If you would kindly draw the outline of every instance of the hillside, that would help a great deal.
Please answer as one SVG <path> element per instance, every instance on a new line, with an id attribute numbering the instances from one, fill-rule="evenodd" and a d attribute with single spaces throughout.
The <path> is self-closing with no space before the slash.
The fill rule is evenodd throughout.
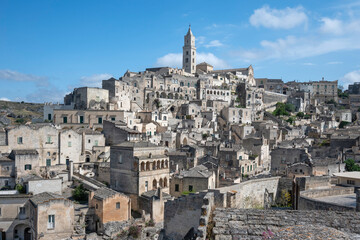
<path id="1" fill-rule="evenodd" d="M 43 114 L 43 104 L 34 103 L 18 102 L 4 101 L 0 101 L 0 126 L 4 126 L 12 124 L 24 124 L 27 122 L 31 122 L 33 118 L 34 119 L 42 118 Z"/>

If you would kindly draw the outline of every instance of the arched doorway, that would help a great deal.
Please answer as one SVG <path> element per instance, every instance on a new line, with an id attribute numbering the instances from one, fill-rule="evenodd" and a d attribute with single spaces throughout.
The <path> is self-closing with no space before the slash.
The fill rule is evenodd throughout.
<path id="1" fill-rule="evenodd" d="M 163 188 L 163 181 L 160 177 L 159 183 L 159 187 Z"/>
<path id="2" fill-rule="evenodd" d="M 184 138 L 183 141 L 183 145 L 187 145 L 187 138 Z"/>
<path id="3" fill-rule="evenodd" d="M 90 162 L 90 156 L 88 155 L 86 155 L 86 161 L 87 163 Z"/>
<path id="4" fill-rule="evenodd" d="M 13 230 L 13 239 L 17 239 L 32 240 L 32 235 L 31 230 L 29 226 L 25 224 L 18 224 L 20 225 L 16 225 Z"/>
<path id="5" fill-rule="evenodd" d="M 32 239 L 32 235 L 31 230 L 28 226 L 28 228 L 25 228 L 24 233 L 24 240 L 31 240 Z"/>
<path id="6" fill-rule="evenodd" d="M 155 178 L 153 181 L 153 189 L 156 190 L 157 188 L 157 182 Z"/>

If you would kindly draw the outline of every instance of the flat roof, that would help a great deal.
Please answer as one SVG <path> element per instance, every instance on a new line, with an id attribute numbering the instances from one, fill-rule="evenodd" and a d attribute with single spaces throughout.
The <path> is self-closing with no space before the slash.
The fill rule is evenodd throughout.
<path id="1" fill-rule="evenodd" d="M 353 171 L 355 172 L 350 172 L 338 173 L 334 173 L 334 176 L 341 177 L 352 178 L 356 179 L 360 179 L 360 172 L 357 172 Z"/>

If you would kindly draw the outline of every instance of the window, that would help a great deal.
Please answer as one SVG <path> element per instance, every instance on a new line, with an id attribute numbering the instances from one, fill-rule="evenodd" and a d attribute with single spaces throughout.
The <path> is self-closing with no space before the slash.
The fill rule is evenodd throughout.
<path id="1" fill-rule="evenodd" d="M 98 146 L 98 140 L 95 140 L 95 146 Z"/>
<path id="2" fill-rule="evenodd" d="M 19 144 L 23 144 L 23 138 L 22 137 L 18 137 L 17 140 L 18 145 Z"/>
<path id="3" fill-rule="evenodd" d="M 95 208 L 98 209 L 98 204 L 96 204 Z"/>
<path id="4" fill-rule="evenodd" d="M 52 154 L 49 152 L 47 152 L 47 156 L 50 156 Z"/>
<path id="5" fill-rule="evenodd" d="M 179 184 L 175 184 L 175 191 L 178 192 L 179 192 Z"/>
<path id="6" fill-rule="evenodd" d="M 88 139 L 88 143 L 91 143 L 91 139 Z"/>
<path id="7" fill-rule="evenodd" d="M 25 215 L 26 211 L 25 207 L 20 207 L 19 210 L 19 215 Z"/>
<path id="8" fill-rule="evenodd" d="M 51 144 L 52 143 L 51 140 L 51 136 L 47 136 L 47 142 L 45 143 Z"/>
<path id="9" fill-rule="evenodd" d="M 118 163 L 121 164 L 123 163 L 122 154 L 119 155 Z"/>
<path id="10" fill-rule="evenodd" d="M 188 63 L 188 58 L 187 59 L 186 57 L 185 62 Z"/>
<path id="11" fill-rule="evenodd" d="M 46 166 L 51 166 L 51 159 L 46 159 Z"/>
<path id="12" fill-rule="evenodd" d="M 68 147 L 71 147 L 72 145 L 71 141 L 68 141 Z"/>
<path id="13" fill-rule="evenodd" d="M 99 117 L 98 119 L 98 123 L 101 124 L 102 124 L 103 120 L 102 121 L 102 117 Z"/>
<path id="14" fill-rule="evenodd" d="M 191 185 L 189 185 L 189 192 L 192 192 L 193 190 L 193 186 Z"/>
<path id="15" fill-rule="evenodd" d="M 111 120 L 114 121 L 117 119 L 114 117 L 112 117 Z"/>
<path id="16" fill-rule="evenodd" d="M 120 209 L 120 202 L 117 202 L 116 205 L 116 209 Z"/>
<path id="17" fill-rule="evenodd" d="M 149 191 L 148 190 L 148 181 L 145 181 L 145 192 Z"/>
<path id="18" fill-rule="evenodd" d="M 54 229 L 55 227 L 55 215 L 48 215 L 48 224 L 47 228 L 50 229 Z"/>
<path id="19" fill-rule="evenodd" d="M 79 116 L 79 123 L 84 123 L 84 116 Z"/>
<path id="20" fill-rule="evenodd" d="M 51 121 L 52 119 L 52 115 L 50 114 L 48 114 L 48 120 Z"/>
<path id="21" fill-rule="evenodd" d="M 242 167 L 242 173 L 244 173 L 244 167 Z"/>
<path id="22" fill-rule="evenodd" d="M 67 117 L 63 117 L 63 123 L 67 123 L 67 119 L 68 121 Z"/>
<path id="23" fill-rule="evenodd" d="M 355 181 L 353 180 L 347 180 L 347 184 L 351 185 L 355 185 Z"/>
<path id="24" fill-rule="evenodd" d="M 69 165 L 70 161 L 70 159 L 68 158 L 66 158 L 66 165 Z"/>
<path id="25" fill-rule="evenodd" d="M 27 164 L 24 166 L 25 170 L 31 170 L 32 168 L 31 164 Z"/>

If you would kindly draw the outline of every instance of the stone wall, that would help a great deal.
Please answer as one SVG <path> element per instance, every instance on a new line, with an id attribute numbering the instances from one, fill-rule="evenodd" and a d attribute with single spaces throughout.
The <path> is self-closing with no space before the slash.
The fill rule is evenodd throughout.
<path id="1" fill-rule="evenodd" d="M 168 201 L 165 203 L 164 214 L 164 225 L 165 233 L 168 238 L 173 240 L 182 239 L 188 233 L 191 228 L 195 229 L 198 235 L 199 239 L 205 239 L 206 235 L 206 231 L 209 221 L 211 221 L 211 213 L 214 208 L 223 207 L 250 208 L 259 208 L 264 207 L 266 193 L 265 188 L 275 201 L 277 194 L 279 181 L 280 177 L 257 179 L 244 182 L 234 185 L 204 192 L 182 196 L 172 201 Z"/>
<path id="2" fill-rule="evenodd" d="M 352 236 L 356 234 L 360 234 L 360 228 L 358 227 L 360 222 L 360 213 L 350 212 L 318 211 L 309 211 L 277 210 L 259 210 L 253 209 L 249 210 L 243 209 L 215 209 L 213 219 L 215 225 L 212 231 L 215 240 L 226 239 L 263 239 L 263 233 L 270 231 L 276 236 L 280 232 L 292 226 L 323 226 L 332 229 L 340 230 Z M 301 234 L 307 234 L 306 227 Z M 315 236 L 317 236 L 315 231 Z"/>
<path id="3" fill-rule="evenodd" d="M 278 193 L 278 186 L 280 177 L 273 177 L 269 178 L 257 179 L 244 182 L 234 185 L 226 187 L 221 188 L 217 189 L 222 193 L 227 193 L 232 196 L 228 198 L 228 202 L 227 207 L 238 208 L 259 208 L 264 207 L 265 189 L 269 192 L 274 201 Z"/>
<path id="4" fill-rule="evenodd" d="M 340 195 L 353 194 L 354 192 L 354 188 L 352 187 L 336 187 L 332 188 L 324 189 L 319 189 L 303 191 L 300 194 L 299 201 L 299 205 L 298 209 L 301 210 L 322 210 L 345 211 L 355 211 L 355 207 L 340 205 L 333 203 L 329 203 L 317 200 L 316 198 L 330 196 Z"/>

